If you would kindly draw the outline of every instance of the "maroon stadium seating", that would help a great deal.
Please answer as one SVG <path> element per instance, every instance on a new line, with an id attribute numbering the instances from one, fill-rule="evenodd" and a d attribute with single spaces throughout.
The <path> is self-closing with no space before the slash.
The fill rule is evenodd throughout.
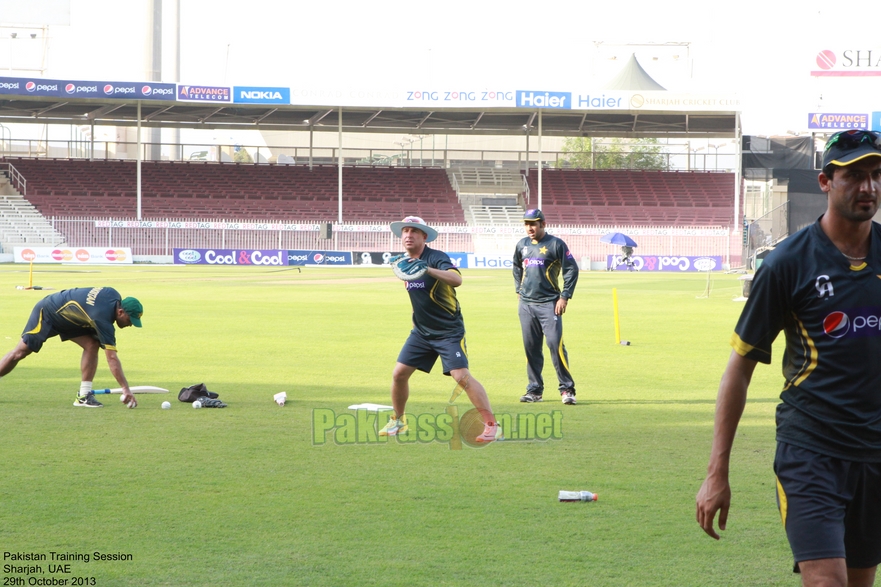
<path id="1" fill-rule="evenodd" d="M 542 208 L 550 224 L 649 226 L 731 225 L 733 214 L 734 173 L 637 171 L 631 170 L 567 170 L 542 170 Z M 532 170 L 527 179 L 534 204 L 538 193 L 538 173 Z"/>
<path id="2" fill-rule="evenodd" d="M 317 166 L 312 169 L 302 166 L 190 162 L 184 163 L 142 162 L 142 218 L 209 218 L 242 220 L 335 221 L 338 217 L 338 171 L 336 166 Z M 136 189 L 136 163 L 129 161 L 100 161 L 22 158 L 8 159 L 27 180 L 27 198 L 45 216 L 93 216 L 134 219 L 137 214 Z M 443 169 L 388 167 L 346 167 L 343 171 L 343 216 L 345 221 L 383 221 L 415 213 L 437 223 L 465 223 L 464 213 Z"/>
<path id="3" fill-rule="evenodd" d="M 332 166 L 255 165 L 247 164 L 193 162 L 142 162 L 142 219 L 177 218 L 332 222 L 338 219 L 338 168 Z M 565 170 L 543 170 L 542 206 L 550 224 L 642 226 L 731 226 L 733 213 L 734 173 L 723 173 L 569 169 Z M 127 219 L 136 217 L 136 162 L 53 159 L 8 158 L 27 181 L 27 198 L 45 216 L 81 216 Z M 443 169 L 394 167 L 345 167 L 343 171 L 343 219 L 348 222 L 384 222 L 410 214 L 420 215 L 431 222 L 465 224 L 464 212 Z M 538 195 L 537 171 L 533 170 L 527 177 L 533 206 Z"/>

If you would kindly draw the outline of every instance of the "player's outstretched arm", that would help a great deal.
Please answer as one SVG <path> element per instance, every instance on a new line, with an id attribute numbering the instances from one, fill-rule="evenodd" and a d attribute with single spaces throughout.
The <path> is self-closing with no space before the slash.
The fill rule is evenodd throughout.
<path id="1" fill-rule="evenodd" d="M 130 389 L 122 368 L 121 363 L 115 350 L 105 349 L 105 354 L 110 371 L 122 389 L 122 395 L 121 400 L 127 407 L 132 408 L 137 407 L 137 401 Z"/>
<path id="2" fill-rule="evenodd" d="M 427 273 L 436 279 L 454 288 L 458 287 L 463 283 L 463 279 L 461 275 L 458 271 L 452 269 L 448 270 L 443 270 L 435 268 L 429 267 Z"/>
<path id="3" fill-rule="evenodd" d="M 730 456 L 736 430 L 745 406 L 747 391 L 756 362 L 732 351 L 720 384 L 716 405 L 713 442 L 706 477 L 696 497 L 696 519 L 701 528 L 711 537 L 718 540 L 720 537 L 714 528 L 715 515 L 719 513 L 718 528 L 723 531 L 726 527 L 731 495 L 729 480 L 729 470 Z"/>

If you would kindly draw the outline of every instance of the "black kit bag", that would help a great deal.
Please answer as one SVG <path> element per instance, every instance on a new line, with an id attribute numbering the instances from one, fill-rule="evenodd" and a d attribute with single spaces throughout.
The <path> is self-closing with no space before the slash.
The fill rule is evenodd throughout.
<path id="1" fill-rule="evenodd" d="M 191 403 L 204 398 L 215 400 L 220 396 L 218 394 L 208 390 L 204 383 L 200 383 L 192 386 L 181 388 L 178 398 L 181 402 Z"/>

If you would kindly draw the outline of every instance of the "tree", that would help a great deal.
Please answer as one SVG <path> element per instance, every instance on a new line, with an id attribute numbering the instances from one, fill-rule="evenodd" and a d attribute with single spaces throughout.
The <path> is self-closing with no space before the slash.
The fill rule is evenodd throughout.
<path id="1" fill-rule="evenodd" d="M 662 151 L 663 147 L 655 138 L 629 139 L 615 138 L 601 141 L 587 137 L 569 137 L 562 146 L 563 157 L 557 161 L 556 167 L 567 167 L 587 169 L 623 169 L 662 170 L 667 169 L 667 159 Z"/>
<path id="2" fill-rule="evenodd" d="M 244 148 L 237 148 L 234 153 L 233 157 L 233 161 L 239 163 L 253 163 L 253 159 L 249 152 Z"/>

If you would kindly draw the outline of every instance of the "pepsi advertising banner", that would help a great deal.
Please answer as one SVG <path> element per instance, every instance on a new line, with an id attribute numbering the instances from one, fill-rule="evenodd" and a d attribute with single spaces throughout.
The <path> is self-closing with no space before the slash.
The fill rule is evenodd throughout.
<path id="1" fill-rule="evenodd" d="M 173 254 L 174 264 L 225 265 L 266 266 L 288 266 L 287 250 L 253 250 L 231 249 L 193 249 L 173 248 Z"/>
<path id="2" fill-rule="evenodd" d="M 287 264 L 292 266 L 313 265 L 338 266 L 349 266 L 353 264 L 353 257 L 351 252 L 308 250 L 289 250 L 287 253 Z"/>
<path id="3" fill-rule="evenodd" d="M 290 89 L 279 87 L 247 87 L 235 86 L 233 89 L 233 102 L 238 103 L 263 104 L 290 104 Z"/>
<path id="4" fill-rule="evenodd" d="M 0 77 L 0 94 L 49 97 L 98 98 L 113 98 L 124 97 L 145 100 L 175 100 L 175 84 L 152 82 L 123 82 L 68 80 L 59 80 L 36 78 L 20 78 Z"/>
<path id="5" fill-rule="evenodd" d="M 633 269 L 640 271 L 689 272 L 722 270 L 722 256 L 648 256 L 632 255 L 631 259 L 633 263 Z M 607 270 L 628 270 L 628 266 L 624 264 L 622 255 L 607 255 Z"/>

